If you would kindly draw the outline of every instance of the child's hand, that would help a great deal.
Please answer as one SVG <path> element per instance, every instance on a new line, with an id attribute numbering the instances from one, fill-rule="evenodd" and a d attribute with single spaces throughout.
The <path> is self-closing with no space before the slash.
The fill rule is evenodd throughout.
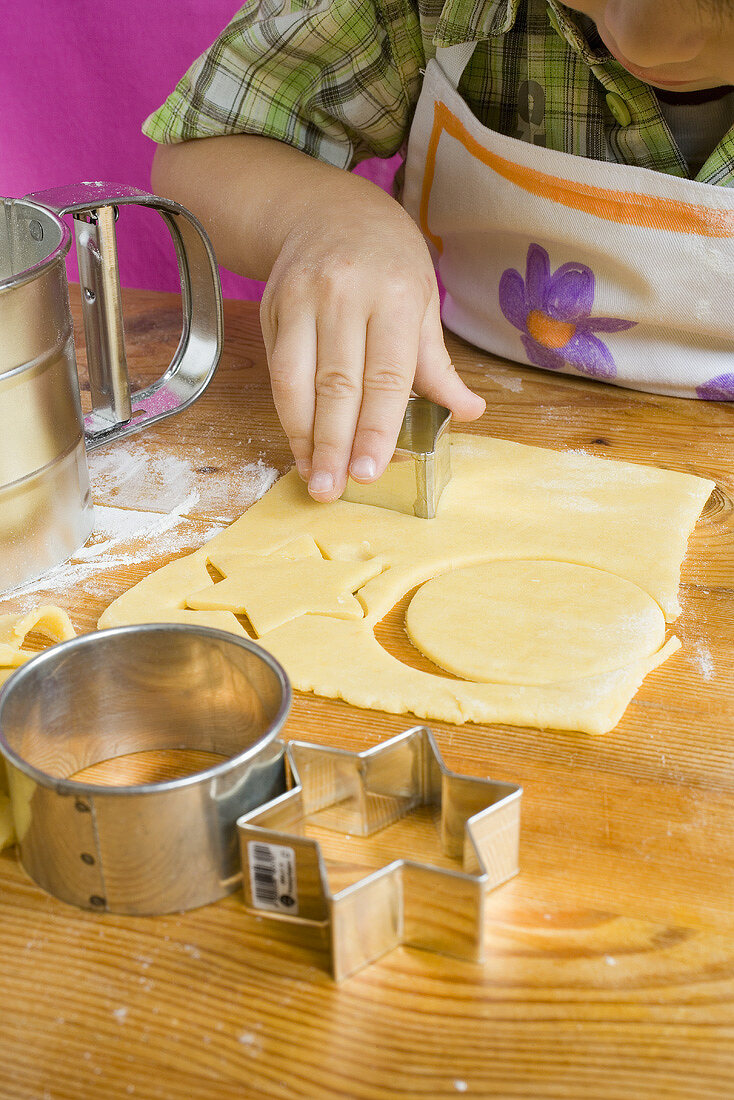
<path id="1" fill-rule="evenodd" d="M 444 343 L 439 311 L 439 296 L 429 252 L 415 224 L 395 201 L 371 185 L 356 188 L 354 193 L 308 202 L 304 216 L 288 233 L 272 269 L 262 302 L 261 318 L 276 408 L 291 445 L 299 473 L 307 481 L 312 497 L 325 503 L 341 496 L 348 475 L 367 483 L 381 474 L 392 456 L 411 389 L 450 409 L 457 420 L 473 420 L 482 414 L 486 402 L 467 388 L 453 368 Z"/>
<path id="2" fill-rule="evenodd" d="M 220 263 L 243 275 L 268 280 L 262 303 L 261 318 L 276 406 L 301 474 L 315 499 L 331 502 L 343 492 L 348 470 L 358 481 L 370 482 L 380 475 L 392 456 L 411 388 L 450 409 L 458 421 L 475 419 L 484 412 L 485 402 L 466 387 L 452 367 L 441 329 L 438 291 L 429 252 L 417 227 L 397 202 L 370 181 L 317 160 L 279 141 L 254 135 L 231 135 L 158 147 L 152 172 L 155 191 L 176 199 L 199 216 L 212 237 Z"/>

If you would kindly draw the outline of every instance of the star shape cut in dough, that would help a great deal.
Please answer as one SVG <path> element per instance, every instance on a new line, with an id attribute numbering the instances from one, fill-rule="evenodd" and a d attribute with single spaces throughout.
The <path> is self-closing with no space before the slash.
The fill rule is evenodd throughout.
<path id="1" fill-rule="evenodd" d="M 302 537 L 267 555 L 231 550 L 214 551 L 209 556 L 208 561 L 225 578 L 186 597 L 186 607 L 195 610 L 220 610 L 246 615 L 258 637 L 290 621 L 307 614 L 354 620 L 364 618 L 364 607 L 353 593 L 383 570 L 382 559 L 374 557 L 366 561 L 341 561 L 323 557 L 314 540 L 309 536 Z"/>
<path id="2" fill-rule="evenodd" d="M 333 978 L 341 981 L 402 943 L 481 963 L 484 953 L 484 903 L 487 892 L 518 873 L 521 786 L 461 775 L 447 769 L 430 729 L 417 726 L 361 753 L 294 741 L 288 743 L 287 754 L 295 785 L 288 793 L 242 816 L 237 822 L 244 873 L 245 904 L 250 912 L 289 924 L 289 938 L 300 937 L 305 944 L 327 945 Z M 440 811 L 440 834 L 443 853 L 462 861 L 462 870 L 444 869 L 417 860 L 413 854 L 390 862 L 336 893 L 330 889 L 320 844 L 305 834 L 309 821 L 348 836 L 371 835 L 422 807 Z"/>

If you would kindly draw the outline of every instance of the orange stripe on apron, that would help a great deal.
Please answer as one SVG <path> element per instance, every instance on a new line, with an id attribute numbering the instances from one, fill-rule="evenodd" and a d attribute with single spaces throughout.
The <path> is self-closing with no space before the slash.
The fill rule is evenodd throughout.
<path id="1" fill-rule="evenodd" d="M 734 211 L 711 208 L 660 197 L 651 202 L 649 196 L 627 191 L 615 191 L 566 180 L 510 161 L 492 152 L 479 143 L 444 103 L 435 102 L 433 126 L 429 142 L 420 205 L 420 226 L 426 237 L 433 243 L 439 254 L 443 251 L 443 240 L 428 228 L 428 209 L 435 170 L 436 155 L 440 138 L 444 132 L 459 141 L 469 153 L 505 179 L 532 194 L 608 221 L 683 234 L 715 238 L 734 238 Z"/>

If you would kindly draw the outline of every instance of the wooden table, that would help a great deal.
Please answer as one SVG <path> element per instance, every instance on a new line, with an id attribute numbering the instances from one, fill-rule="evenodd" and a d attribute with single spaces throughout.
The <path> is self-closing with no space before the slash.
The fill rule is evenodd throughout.
<path id="1" fill-rule="evenodd" d="M 402 947 L 337 988 L 303 951 L 272 938 L 266 923 L 245 915 L 239 894 L 195 912 L 155 918 L 127 918 L 79 911 L 43 894 L 25 875 L 12 850 L 0 855 L 0 1097 L 8 1100 L 305 1098 L 489 1097 L 575 1100 L 721 1098 L 734 1095 L 734 425 L 731 407 L 655 397 L 513 366 L 450 337 L 449 345 L 466 379 L 488 399 L 487 414 L 468 430 L 556 448 L 571 448 L 710 476 L 718 486 L 690 543 L 683 569 L 683 613 L 676 627 L 684 649 L 647 678 L 617 729 L 603 737 L 505 727 L 433 725 L 447 764 L 460 772 L 523 782 L 524 794 L 520 876 L 489 897 L 489 960 L 481 967 Z M 67 608 L 79 632 L 90 630 L 109 601 L 165 560 L 194 548 L 250 504 L 273 468 L 285 472 L 291 460 L 271 403 L 255 304 L 227 302 L 224 359 L 207 393 L 192 409 L 91 459 L 102 525 L 97 556 L 59 573 L 41 588 L 0 604 L 0 614 L 52 600 Z M 410 718 L 357 710 L 334 701 L 298 694 L 285 733 L 352 749 L 366 747 L 411 725 Z M 159 374 L 177 340 L 178 299 L 168 295 L 129 291 L 125 296 L 131 375 L 141 381 Z"/>

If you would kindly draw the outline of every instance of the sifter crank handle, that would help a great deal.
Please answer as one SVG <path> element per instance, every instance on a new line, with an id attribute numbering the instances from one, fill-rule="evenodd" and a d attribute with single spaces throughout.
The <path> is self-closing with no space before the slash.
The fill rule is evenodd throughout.
<path id="1" fill-rule="evenodd" d="M 60 215 L 73 214 L 77 244 L 93 411 L 85 418 L 85 436 L 88 449 L 129 434 L 188 406 L 201 394 L 210 381 L 220 357 L 223 339 L 223 312 L 218 270 L 212 246 L 201 224 L 189 211 L 175 202 L 127 186 L 94 181 L 53 189 L 28 196 Z M 115 228 L 120 205 L 139 205 L 157 210 L 169 230 L 175 248 L 181 283 L 183 323 L 180 340 L 172 361 L 160 379 L 144 389 L 131 394 L 127 371 Z"/>
<path id="2" fill-rule="evenodd" d="M 133 415 L 126 359 L 115 227 L 117 208 L 113 206 L 101 206 L 87 213 L 74 213 L 74 223 L 82 297 L 82 303 L 91 396 L 93 411 L 103 427 L 105 421 L 111 426 L 129 422 Z"/>

